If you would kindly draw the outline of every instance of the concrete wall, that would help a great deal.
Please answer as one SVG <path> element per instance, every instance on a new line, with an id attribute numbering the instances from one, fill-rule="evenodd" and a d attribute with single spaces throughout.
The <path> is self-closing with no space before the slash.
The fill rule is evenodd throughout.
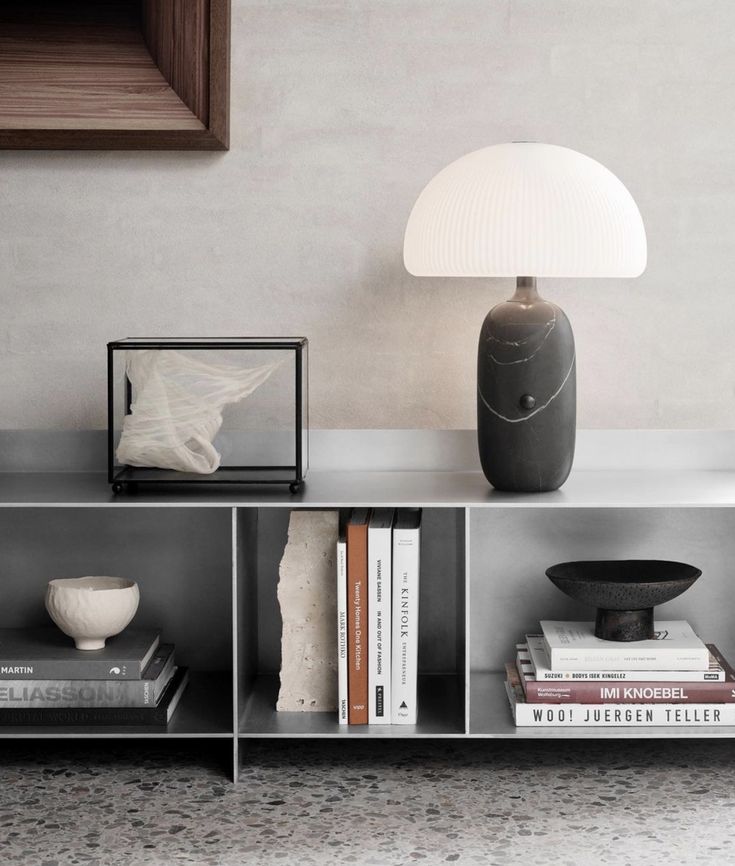
<path id="1" fill-rule="evenodd" d="M 473 427 L 476 334 L 488 308 L 511 292 L 509 281 L 414 279 L 402 271 L 401 251 L 404 222 L 421 187 L 447 162 L 482 145 L 515 139 L 536 139 L 567 145 L 597 158 L 621 177 L 638 201 L 649 232 L 649 269 L 636 281 L 549 281 L 543 292 L 566 308 L 578 341 L 579 422 L 582 427 L 735 427 L 735 352 L 732 347 L 735 201 L 735 4 L 727 0 L 263 0 L 233 0 L 232 150 L 225 154 L 0 152 L 0 427 L 88 428 L 105 426 L 104 343 L 126 335 L 305 334 L 311 339 L 313 427 Z"/>

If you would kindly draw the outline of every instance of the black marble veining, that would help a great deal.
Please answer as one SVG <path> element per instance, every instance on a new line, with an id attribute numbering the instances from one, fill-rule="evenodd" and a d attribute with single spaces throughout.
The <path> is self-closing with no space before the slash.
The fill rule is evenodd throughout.
<path id="1" fill-rule="evenodd" d="M 512 299 L 496 306 L 487 315 L 480 334 L 478 354 L 478 442 L 482 467 L 488 481 L 498 490 L 530 492 L 550 491 L 559 488 L 568 477 L 574 456 L 576 417 L 575 345 L 568 318 L 559 307 L 539 297 L 535 288 L 535 281 L 519 279 L 519 288 Z"/>

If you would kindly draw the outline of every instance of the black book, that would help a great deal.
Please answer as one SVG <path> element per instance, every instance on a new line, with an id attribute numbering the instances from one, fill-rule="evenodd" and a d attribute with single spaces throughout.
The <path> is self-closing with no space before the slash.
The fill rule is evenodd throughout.
<path id="1" fill-rule="evenodd" d="M 177 668 L 157 705 L 149 707 L 113 707 L 49 708 L 37 708 L 5 709 L 0 711 L 0 726 L 84 726 L 88 725 L 139 726 L 165 726 L 170 722 L 188 682 L 188 668 Z"/>
<path id="2" fill-rule="evenodd" d="M 0 629 L 0 680 L 96 680 L 141 679 L 159 643 L 159 630 L 143 630 L 127 629 L 120 634 L 108 639 L 104 648 L 100 650 L 77 650 L 72 639 L 56 628 Z"/>

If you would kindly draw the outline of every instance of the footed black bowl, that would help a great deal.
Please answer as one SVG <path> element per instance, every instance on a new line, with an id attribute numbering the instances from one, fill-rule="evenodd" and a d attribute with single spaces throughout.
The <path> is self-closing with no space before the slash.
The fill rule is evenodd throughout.
<path id="1" fill-rule="evenodd" d="M 547 569 L 546 574 L 556 586 L 573 599 L 598 607 L 595 631 L 596 636 L 605 640 L 628 641 L 650 639 L 654 637 L 653 606 L 672 600 L 689 588 L 701 574 L 701 570 L 685 563 L 655 560 L 601 560 L 559 563 Z"/>

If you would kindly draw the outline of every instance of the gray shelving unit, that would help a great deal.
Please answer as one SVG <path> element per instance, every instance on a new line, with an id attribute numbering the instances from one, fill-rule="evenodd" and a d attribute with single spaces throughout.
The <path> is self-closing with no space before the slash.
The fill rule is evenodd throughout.
<path id="1" fill-rule="evenodd" d="M 166 640 L 176 643 L 178 659 L 192 670 L 191 682 L 168 728 L 65 727 L 61 728 L 0 727 L 0 737 L 189 738 L 231 743 L 233 779 L 253 737 L 328 738 L 445 737 L 449 738 L 730 737 L 735 728 L 618 729 L 515 728 L 503 689 L 502 663 L 514 657 L 516 641 L 542 618 L 587 618 L 591 613 L 560 594 L 543 575 L 548 564 L 565 559 L 603 557 L 663 557 L 695 562 L 705 574 L 688 593 L 660 610 L 660 617 L 689 619 L 705 638 L 735 659 L 731 563 L 735 561 L 735 471 L 577 472 L 560 492 L 536 495 L 509 495 L 490 490 L 479 472 L 313 472 L 302 492 L 294 497 L 281 489 L 159 490 L 115 498 L 101 473 L 0 473 L 0 626 L 38 625 L 46 621 L 42 600 L 46 582 L 57 575 L 122 574 L 138 579 L 143 597 L 136 624 L 160 627 Z M 416 727 L 389 726 L 339 727 L 333 714 L 275 713 L 280 657 L 280 623 L 276 594 L 278 563 L 285 544 L 289 512 L 295 508 L 345 508 L 359 505 L 424 507 L 420 625 L 420 714 Z"/>

